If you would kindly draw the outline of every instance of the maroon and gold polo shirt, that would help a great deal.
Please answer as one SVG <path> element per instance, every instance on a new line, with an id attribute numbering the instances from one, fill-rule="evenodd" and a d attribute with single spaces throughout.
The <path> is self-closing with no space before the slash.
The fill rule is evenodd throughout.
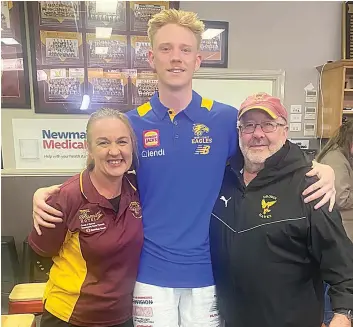
<path id="1" fill-rule="evenodd" d="M 143 231 L 141 207 L 136 189 L 133 184 L 134 175 L 126 174 L 123 179 L 119 209 L 116 213 L 111 203 L 97 192 L 90 179 L 89 173 L 86 169 L 80 174 L 73 177 L 63 184 L 58 194 L 49 199 L 48 204 L 63 212 L 64 216 L 62 223 L 57 224 L 55 229 L 42 228 L 42 237 L 33 230 L 29 237 L 29 243 L 36 253 L 42 256 L 52 256 L 54 264 L 51 269 L 44 295 L 45 309 L 62 320 L 74 325 L 94 327 L 110 326 L 122 323 L 132 317 L 132 293 L 136 279 L 141 248 L 143 243 Z"/>

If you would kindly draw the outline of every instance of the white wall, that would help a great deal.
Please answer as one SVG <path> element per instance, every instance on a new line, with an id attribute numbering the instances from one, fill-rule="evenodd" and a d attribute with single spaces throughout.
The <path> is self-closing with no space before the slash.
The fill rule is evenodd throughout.
<path id="1" fill-rule="evenodd" d="M 283 69 L 286 73 L 285 96 L 285 105 L 298 104 L 304 104 L 305 100 L 303 90 L 305 86 L 311 82 L 316 86 L 318 79 L 318 74 L 315 68 L 329 60 L 335 61 L 341 59 L 341 35 L 342 3 L 338 1 L 333 2 L 311 1 L 300 2 L 294 1 L 275 1 L 271 2 L 263 1 L 256 2 L 252 1 L 204 1 L 200 2 L 192 1 L 181 1 L 180 9 L 197 12 L 200 18 L 206 20 L 229 21 L 229 68 L 233 69 L 258 70 L 274 70 Z"/>
<path id="2" fill-rule="evenodd" d="M 288 107 L 292 104 L 304 104 L 304 87 L 311 82 L 317 87 L 318 74 L 315 68 L 328 60 L 337 60 L 341 58 L 341 30 L 342 8 L 341 2 L 255 2 L 251 1 L 245 2 L 195 1 L 181 1 L 180 9 L 198 12 L 200 19 L 225 21 L 229 21 L 229 68 L 235 70 L 286 70 L 285 95 L 284 103 Z M 11 125 L 12 118 L 72 118 L 72 115 L 35 115 L 33 110 L 2 109 L 2 147 L 4 155 L 4 167 L 15 167 L 13 152 L 12 130 Z M 301 136 L 296 133 L 290 137 Z M 74 118 L 86 118 L 81 116 Z"/>

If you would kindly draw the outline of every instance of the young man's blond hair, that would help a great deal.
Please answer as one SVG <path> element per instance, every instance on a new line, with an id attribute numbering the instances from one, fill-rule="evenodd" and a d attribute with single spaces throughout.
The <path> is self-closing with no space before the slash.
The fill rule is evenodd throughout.
<path id="1" fill-rule="evenodd" d="M 204 24 L 198 17 L 196 13 L 192 12 L 185 11 L 173 9 L 167 9 L 169 10 L 164 10 L 159 13 L 154 15 L 148 22 L 148 34 L 149 40 L 153 48 L 153 40 L 156 33 L 160 28 L 168 24 L 175 24 L 189 29 L 195 36 L 197 40 L 197 48 L 199 49 L 202 38 L 202 35 L 204 31 Z"/>

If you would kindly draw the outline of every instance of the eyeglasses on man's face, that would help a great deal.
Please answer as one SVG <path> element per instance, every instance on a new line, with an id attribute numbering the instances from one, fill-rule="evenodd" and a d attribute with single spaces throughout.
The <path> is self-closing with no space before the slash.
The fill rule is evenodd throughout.
<path id="1" fill-rule="evenodd" d="M 240 132 L 246 134 L 250 134 L 255 132 L 257 126 L 260 126 L 263 132 L 265 133 L 269 133 L 274 132 L 277 130 L 278 126 L 286 126 L 286 124 L 277 123 L 272 121 L 267 121 L 259 123 L 251 122 L 247 122 L 239 124 L 238 125 Z"/>

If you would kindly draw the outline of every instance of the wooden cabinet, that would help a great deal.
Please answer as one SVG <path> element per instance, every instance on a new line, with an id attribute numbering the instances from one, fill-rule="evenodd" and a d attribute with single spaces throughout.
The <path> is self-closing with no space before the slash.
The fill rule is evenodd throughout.
<path id="1" fill-rule="evenodd" d="M 343 116 L 347 116 L 349 119 L 353 119 L 353 60 L 341 60 L 334 62 L 325 64 L 317 68 L 321 75 L 321 90 L 319 84 L 318 99 L 317 130 L 317 138 L 330 138 L 342 123 Z"/>

